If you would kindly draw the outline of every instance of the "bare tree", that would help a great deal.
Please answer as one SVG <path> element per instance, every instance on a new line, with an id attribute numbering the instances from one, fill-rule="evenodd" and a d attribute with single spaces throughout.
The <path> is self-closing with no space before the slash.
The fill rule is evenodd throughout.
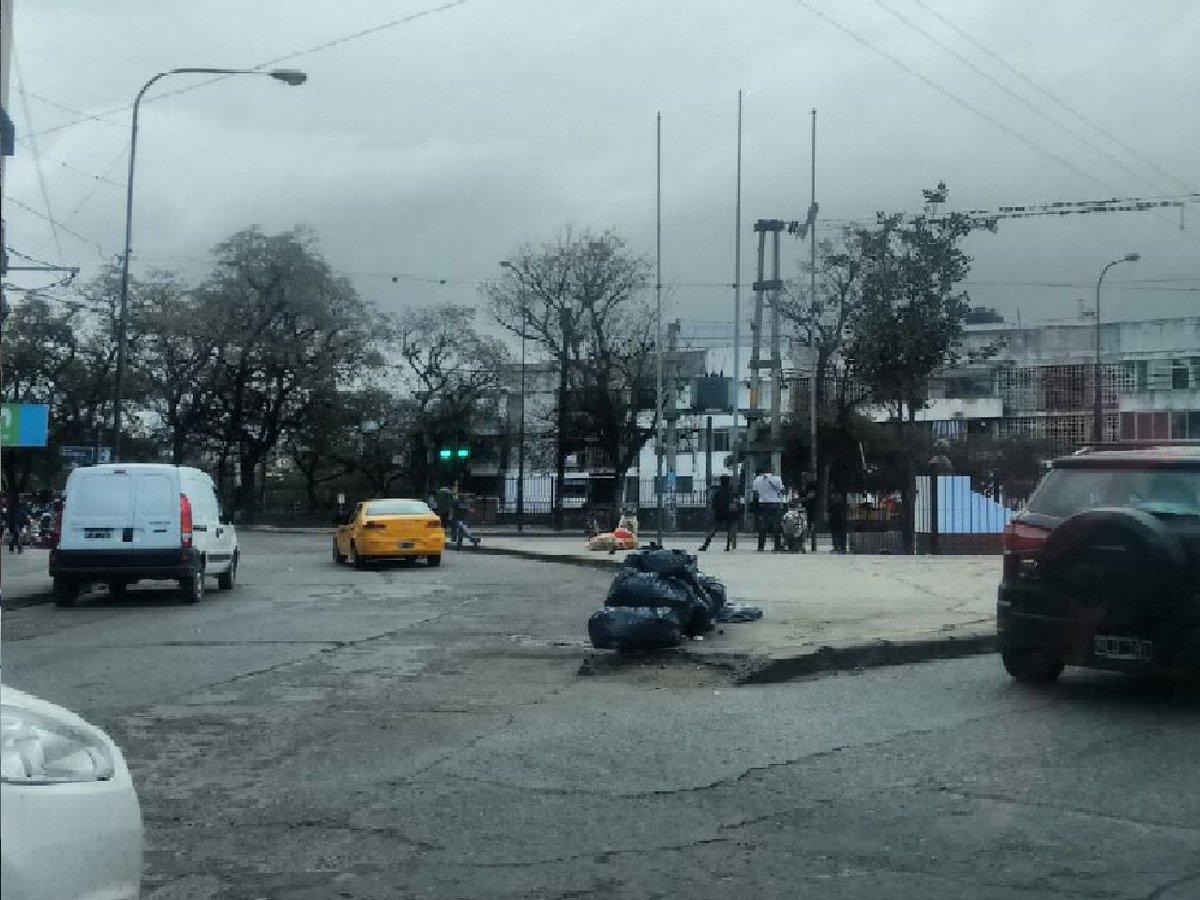
<path id="1" fill-rule="evenodd" d="M 523 246 L 509 261 L 504 275 L 481 288 L 496 321 L 509 332 L 533 342 L 559 367 L 556 407 L 556 484 L 553 524 L 562 529 L 562 491 L 569 449 L 594 443 L 611 462 L 618 486 L 648 433 L 639 422 L 638 402 L 653 346 L 652 315 L 643 293 L 650 283 L 652 269 L 647 258 L 629 252 L 625 241 L 613 232 L 567 231 L 542 246 Z"/>

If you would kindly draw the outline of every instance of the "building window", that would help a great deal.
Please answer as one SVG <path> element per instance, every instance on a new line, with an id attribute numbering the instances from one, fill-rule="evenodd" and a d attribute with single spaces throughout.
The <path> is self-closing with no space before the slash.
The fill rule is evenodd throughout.
<path id="1" fill-rule="evenodd" d="M 1172 412 L 1170 415 L 1170 438 L 1173 440 L 1187 439 L 1188 435 L 1187 422 L 1187 414 L 1183 412 Z"/>
<path id="2" fill-rule="evenodd" d="M 1186 360 L 1180 359 L 1176 359 L 1172 361 L 1171 380 L 1171 385 L 1173 390 L 1187 390 L 1190 386 L 1190 374 L 1189 367 Z"/>
<path id="3" fill-rule="evenodd" d="M 1148 362 L 1145 360 L 1138 360 L 1134 362 L 1135 370 L 1135 387 L 1138 392 L 1145 392 L 1149 390 L 1149 377 Z"/>
<path id="4" fill-rule="evenodd" d="M 1134 413 L 1124 412 L 1120 414 L 1120 440 L 1136 440 L 1136 422 Z"/>

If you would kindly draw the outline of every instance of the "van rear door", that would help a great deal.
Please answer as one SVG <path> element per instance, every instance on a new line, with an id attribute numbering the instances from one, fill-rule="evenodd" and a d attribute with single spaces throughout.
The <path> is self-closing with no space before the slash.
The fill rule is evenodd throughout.
<path id="1" fill-rule="evenodd" d="M 99 550 L 120 549 L 123 545 L 124 530 L 130 523 L 133 504 L 133 476 L 129 469 L 96 467 L 75 470 L 68 481 L 60 547 L 75 550 Z"/>
<path id="2" fill-rule="evenodd" d="M 129 541 L 140 549 L 163 549 L 180 547 L 180 488 L 176 472 L 168 469 L 147 468 L 134 471 L 134 502 Z"/>

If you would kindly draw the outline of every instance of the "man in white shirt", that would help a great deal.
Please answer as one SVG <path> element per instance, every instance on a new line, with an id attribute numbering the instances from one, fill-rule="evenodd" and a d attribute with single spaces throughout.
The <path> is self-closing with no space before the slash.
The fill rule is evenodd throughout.
<path id="1" fill-rule="evenodd" d="M 765 549 L 766 537 L 769 532 L 772 536 L 775 551 L 783 550 L 781 526 L 786 496 L 786 489 L 780 477 L 772 473 L 770 465 L 766 463 L 760 467 L 757 475 L 752 484 L 752 491 L 758 502 L 758 549 L 761 553 Z"/>

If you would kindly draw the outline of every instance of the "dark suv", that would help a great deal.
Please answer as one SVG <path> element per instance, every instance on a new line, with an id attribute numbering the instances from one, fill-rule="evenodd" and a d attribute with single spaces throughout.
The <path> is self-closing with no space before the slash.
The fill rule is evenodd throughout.
<path id="1" fill-rule="evenodd" d="M 1130 672 L 1200 670 L 1200 443 L 1180 446 L 1088 450 L 1055 461 L 1025 508 L 1005 531 L 1003 580 L 999 589 L 997 619 L 1002 659 L 1006 671 L 1019 681 L 1048 682 L 1057 679 L 1066 664 Z"/>

